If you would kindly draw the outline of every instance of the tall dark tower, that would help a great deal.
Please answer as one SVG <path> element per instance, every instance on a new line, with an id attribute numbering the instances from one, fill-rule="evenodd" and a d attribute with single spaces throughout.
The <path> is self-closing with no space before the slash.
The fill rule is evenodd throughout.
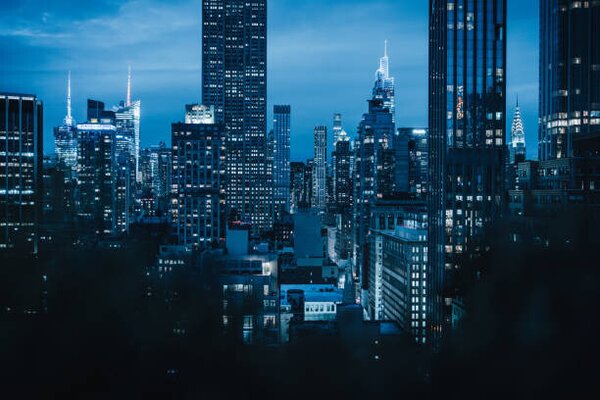
<path id="1" fill-rule="evenodd" d="M 501 210 L 503 196 L 506 112 L 506 0 L 429 0 L 430 24 L 429 73 L 429 175 L 430 187 L 428 200 L 429 242 L 428 258 L 430 269 L 428 286 L 429 292 L 427 310 L 430 321 L 432 339 L 435 344 L 462 313 L 461 293 L 449 284 L 451 275 L 459 272 L 464 263 L 486 250 L 482 240 L 484 232 Z"/>
<path id="2" fill-rule="evenodd" d="M 268 171 L 266 133 L 267 43 L 267 11 L 266 0 L 247 1 L 243 0 L 203 0 L 202 60 L 203 104 L 215 107 L 216 122 L 224 124 L 227 137 L 227 202 L 230 218 L 239 219 L 252 224 L 254 235 L 272 228 L 271 204 L 272 190 Z"/>
<path id="3" fill-rule="evenodd" d="M 597 155 L 599 149 L 597 136 L 600 131 L 600 3 L 596 1 L 548 0 L 540 2 L 540 50 L 539 157 L 540 161 L 585 156 L 592 147 Z"/>
<path id="4" fill-rule="evenodd" d="M 38 253 L 38 229 L 41 216 L 42 189 L 43 175 L 42 171 L 43 155 L 43 103 L 34 95 L 0 93 L 0 134 L 2 138 L 0 142 L 0 188 L 0 251 L 10 248 L 16 248 L 29 253 Z"/>

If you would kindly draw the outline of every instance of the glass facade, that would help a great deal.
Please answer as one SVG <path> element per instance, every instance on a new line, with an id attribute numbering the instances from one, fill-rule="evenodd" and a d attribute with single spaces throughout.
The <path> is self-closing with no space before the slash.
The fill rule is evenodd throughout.
<path id="1" fill-rule="evenodd" d="M 441 337 L 450 323 L 451 305 L 460 303 L 460 294 L 448 286 L 449 276 L 459 270 L 464 261 L 485 251 L 483 236 L 485 230 L 502 209 L 504 177 L 506 109 L 506 0 L 430 0 L 429 99 L 429 231 L 429 259 L 431 267 L 429 278 L 430 313 L 432 322 L 431 333 L 434 339 Z"/>
<path id="2" fill-rule="evenodd" d="M 600 154 L 600 147 L 596 138 L 600 128 L 600 3 L 596 1 L 548 0 L 540 2 L 540 52 L 539 161 Z"/>

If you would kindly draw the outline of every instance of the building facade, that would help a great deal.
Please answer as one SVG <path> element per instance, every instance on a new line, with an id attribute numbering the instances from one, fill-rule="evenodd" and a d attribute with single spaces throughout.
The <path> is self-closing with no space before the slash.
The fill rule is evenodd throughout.
<path id="1" fill-rule="evenodd" d="M 569 0 L 549 0 L 540 3 L 540 53 L 539 154 L 540 161 L 583 156 L 591 150 L 597 152 L 598 148 L 595 138 L 600 128 L 600 4 L 594 1 L 588 2 Z"/>
<path id="2" fill-rule="evenodd" d="M 115 138 L 117 129 L 111 119 L 105 119 L 95 123 L 77 124 L 78 133 L 77 196 L 76 205 L 78 217 L 98 235 L 112 235 L 117 233 L 117 208 L 122 209 L 116 205 L 117 197 L 117 170 Z"/>
<path id="3" fill-rule="evenodd" d="M 430 189 L 428 194 L 429 208 L 429 260 L 431 268 L 428 286 L 432 304 L 428 308 L 432 318 L 431 332 L 436 344 L 444 335 L 451 323 L 452 307 L 461 308 L 461 294 L 453 287 L 446 286 L 450 274 L 459 273 L 462 264 L 485 251 L 484 233 L 502 210 L 504 181 L 506 106 L 506 0 L 471 0 L 449 1 L 430 0 L 429 77 L 429 175 Z"/>
<path id="4" fill-rule="evenodd" d="M 43 161 L 43 104 L 35 95 L 0 93 L 0 250 L 12 248 L 22 248 L 31 253 L 38 253 L 38 229 L 42 211 Z"/>
<path id="5" fill-rule="evenodd" d="M 267 74 L 267 9 L 266 0 L 249 2 L 241 0 L 202 0 L 203 25 L 202 30 L 202 72 L 203 104 L 215 106 L 215 121 L 225 125 L 227 156 L 227 205 L 231 219 L 237 219 L 251 224 L 255 236 L 272 228 L 272 216 L 271 207 L 272 189 L 268 181 L 267 147 L 266 138 Z"/>
<path id="6" fill-rule="evenodd" d="M 226 227 L 225 192 L 225 163 L 226 159 L 224 129 L 222 124 L 195 124 L 173 123 L 172 131 L 172 216 L 179 244 L 189 246 L 198 249 L 205 249 L 224 244 Z"/>
<path id="7" fill-rule="evenodd" d="M 427 129 L 421 128 L 399 128 L 396 132 L 393 142 L 393 147 L 395 155 L 395 192 L 407 192 L 416 194 L 424 198 L 427 192 L 428 178 L 428 133 Z"/>

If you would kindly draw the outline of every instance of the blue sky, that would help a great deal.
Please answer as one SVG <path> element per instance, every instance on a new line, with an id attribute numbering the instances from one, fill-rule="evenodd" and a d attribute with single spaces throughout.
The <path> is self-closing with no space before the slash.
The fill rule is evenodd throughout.
<path id="1" fill-rule="evenodd" d="M 66 71 L 72 70 L 74 115 L 77 120 L 85 119 L 85 100 L 92 97 L 114 105 L 126 95 L 127 64 L 133 65 L 133 96 L 142 100 L 142 146 L 149 146 L 161 140 L 169 142 L 171 122 L 181 120 L 184 104 L 201 100 L 201 0 L 85 0 L 21 0 L 0 2 L 0 91 L 36 93 L 45 103 L 45 151 L 53 149 L 52 127 L 60 123 L 66 112 Z M 331 126 L 333 113 L 343 112 L 345 130 L 354 135 L 372 88 L 375 73 L 385 40 L 389 40 L 391 73 L 396 79 L 398 126 L 427 126 L 427 45 L 428 25 L 426 0 L 270 0 L 268 8 L 268 90 L 269 110 L 275 104 L 292 104 L 292 159 L 301 160 L 312 156 L 312 130 L 317 123 Z M 538 76 L 538 0 L 508 0 L 508 101 L 510 118 L 517 92 L 520 99 L 528 141 L 528 156 L 536 157 Z"/>

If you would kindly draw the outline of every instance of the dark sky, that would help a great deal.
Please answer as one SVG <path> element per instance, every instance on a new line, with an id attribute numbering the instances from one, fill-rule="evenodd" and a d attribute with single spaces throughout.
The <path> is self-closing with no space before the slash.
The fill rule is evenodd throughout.
<path id="1" fill-rule="evenodd" d="M 85 100 L 93 97 L 112 105 L 125 98 L 128 63 L 133 67 L 133 97 L 142 100 L 142 146 L 148 146 L 163 140 L 169 143 L 170 123 L 181 120 L 184 104 L 201 100 L 201 0 L 17 0 L 0 0 L 0 91 L 36 93 L 45 103 L 45 152 L 53 150 L 52 127 L 61 123 L 66 111 L 66 79 L 68 70 L 72 70 L 74 115 L 78 121 L 85 119 Z M 312 129 L 317 124 L 331 125 L 333 112 L 343 112 L 345 129 L 353 136 L 370 95 L 384 40 L 389 40 L 391 73 L 396 79 L 398 126 L 427 126 L 427 41 L 428 29 L 428 0 L 270 0 L 268 11 L 268 90 L 269 110 L 275 104 L 292 104 L 292 157 L 295 161 L 312 156 Z M 508 0 L 508 91 L 509 121 L 518 92 L 524 116 L 530 157 L 536 157 L 538 76 L 538 0 Z"/>

